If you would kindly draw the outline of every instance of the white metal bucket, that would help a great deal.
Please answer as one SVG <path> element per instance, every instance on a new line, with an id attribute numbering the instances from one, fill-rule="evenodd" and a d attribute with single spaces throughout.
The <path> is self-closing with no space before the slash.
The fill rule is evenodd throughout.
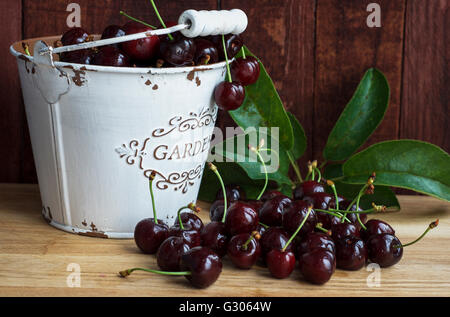
<path id="1" fill-rule="evenodd" d="M 148 177 L 153 169 L 157 174 L 154 184 L 155 195 L 158 217 L 172 224 L 180 207 L 196 200 L 218 110 L 213 97 L 214 87 L 225 78 L 226 68 L 225 62 L 205 66 L 176 68 L 126 68 L 83 65 L 55 62 L 53 66 L 40 63 L 38 59 L 24 55 L 21 43 L 26 42 L 33 51 L 33 45 L 38 39 L 51 44 L 60 37 L 48 37 L 21 41 L 13 44 L 10 49 L 17 60 L 43 207 L 42 213 L 51 225 L 63 230 L 84 235 L 108 238 L 131 238 L 136 224 L 139 220 L 153 216 L 149 192 Z"/>

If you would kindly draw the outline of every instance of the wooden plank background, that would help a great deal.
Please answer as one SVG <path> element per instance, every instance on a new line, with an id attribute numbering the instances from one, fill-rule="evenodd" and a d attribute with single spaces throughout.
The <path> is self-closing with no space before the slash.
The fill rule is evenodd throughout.
<path id="1" fill-rule="evenodd" d="M 237 7 L 245 10 L 249 17 L 249 26 L 244 36 L 246 45 L 262 59 L 273 79 L 286 108 L 294 113 L 305 129 L 309 142 L 307 152 L 301 160 L 302 164 L 311 159 L 319 159 L 328 134 L 367 68 L 375 66 L 386 74 L 391 88 L 390 106 L 384 121 L 370 139 L 369 144 L 389 139 L 408 138 L 429 141 L 450 152 L 448 72 L 450 43 L 446 30 L 450 29 L 449 0 L 277 0 L 256 0 L 252 1 L 222 0 L 221 4 L 224 9 Z M 99 33 L 107 24 L 122 24 L 127 21 L 117 13 L 121 10 L 151 23 L 158 24 L 149 2 L 145 0 L 108 0 L 104 1 L 72 0 L 18 0 L 12 1 L 0 0 L 0 25 L 3 31 L 0 47 L 0 73 L 1 104 L 0 109 L 0 182 L 37 183 L 15 60 L 9 53 L 9 44 L 20 39 L 63 33 L 66 29 L 67 5 L 73 1 L 81 6 L 81 24 L 89 33 Z M 160 1 L 158 5 L 162 16 L 167 20 L 175 20 L 182 11 L 189 8 L 202 9 L 217 9 L 217 0 Z M 374 2 L 380 4 L 382 28 L 370 28 L 366 26 L 367 5 Z M 227 114 L 221 112 L 218 123 L 221 127 L 234 125 Z"/>

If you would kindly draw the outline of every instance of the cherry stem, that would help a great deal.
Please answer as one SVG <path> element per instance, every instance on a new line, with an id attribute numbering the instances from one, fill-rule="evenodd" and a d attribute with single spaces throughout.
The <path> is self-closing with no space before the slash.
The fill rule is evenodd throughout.
<path id="1" fill-rule="evenodd" d="M 347 211 L 349 211 L 352 206 L 356 203 L 357 200 L 358 202 L 366 189 L 368 185 L 366 183 L 361 189 L 358 194 L 357 197 L 354 198 L 348 206 L 346 210 Z M 346 213 L 344 213 L 344 217 L 346 218 Z M 344 218 L 340 221 L 343 222 L 344 222 Z"/>
<path id="2" fill-rule="evenodd" d="M 129 15 L 123 11 L 120 11 L 119 13 L 124 16 L 133 21 L 137 22 L 153 29 L 157 29 L 157 27 L 151 25 L 143 21 L 133 17 Z"/>
<path id="3" fill-rule="evenodd" d="M 317 211 L 329 214 L 330 215 L 335 216 L 341 219 L 343 218 L 343 215 L 337 212 L 338 211 L 334 212 L 335 210 L 332 211 L 328 210 L 319 209 L 315 209 L 315 211 Z M 348 219 L 345 220 L 350 223 L 351 221 Z"/>
<path id="4" fill-rule="evenodd" d="M 231 84 L 232 81 L 230 68 L 229 63 L 228 56 L 226 48 L 225 39 L 225 37 L 222 33 L 222 41 L 224 52 L 225 59 L 226 63 L 227 71 L 228 80 Z"/>
<path id="5" fill-rule="evenodd" d="M 318 223 L 315 228 L 325 233 L 327 233 L 330 231 L 322 227 L 321 223 Z"/>
<path id="6" fill-rule="evenodd" d="M 259 232 L 255 231 L 253 231 L 250 236 L 242 246 L 241 245 L 241 250 L 246 251 L 248 248 L 248 244 L 254 239 L 259 239 L 260 237 L 260 236 Z"/>
<path id="7" fill-rule="evenodd" d="M 283 247 L 281 251 L 284 252 L 285 252 L 286 249 L 293 240 L 298 233 L 301 229 L 307 220 L 312 210 L 312 209 L 310 206 L 306 215 L 297 229 L 287 242 L 285 246 Z"/>
<path id="8" fill-rule="evenodd" d="M 266 229 L 270 228 L 269 227 L 269 226 L 263 223 L 259 222 L 258 222 L 260 225 Z"/>
<path id="9" fill-rule="evenodd" d="M 156 209 L 155 204 L 155 200 L 152 185 L 154 179 L 156 175 L 157 174 L 153 171 L 150 176 L 149 179 L 149 188 L 152 202 L 152 206 L 153 210 L 154 220 L 155 224 L 158 224 Z"/>
<path id="10" fill-rule="evenodd" d="M 246 56 L 244 46 L 242 46 L 241 50 L 243 59 L 246 59 Z"/>
<path id="11" fill-rule="evenodd" d="M 356 213 L 357 218 L 358 222 L 363 230 L 367 230 L 367 228 L 361 220 L 360 217 L 359 213 Z M 359 206 L 360 200 L 359 198 L 356 203 L 356 211 L 360 210 L 359 209 Z"/>
<path id="12" fill-rule="evenodd" d="M 24 52 L 29 56 L 31 56 L 29 49 L 29 48 L 28 44 L 27 44 L 23 42 L 22 45 L 24 49 Z"/>
<path id="13" fill-rule="evenodd" d="M 318 176 L 317 182 L 320 182 L 322 177 L 320 170 L 316 167 L 313 169 L 317 172 Z"/>
<path id="14" fill-rule="evenodd" d="M 368 214 L 377 212 L 377 210 L 376 208 L 372 208 L 370 209 L 359 211 L 340 210 L 332 209 L 331 210 L 315 209 L 317 211 L 330 213 L 334 213 L 332 214 L 341 218 L 342 217 L 346 214 L 352 213 L 353 214 Z M 342 213 L 340 216 L 338 213 L 338 212 Z"/>
<path id="15" fill-rule="evenodd" d="M 327 185 L 329 185 L 332 189 L 334 194 L 336 205 L 336 209 L 339 210 L 339 200 L 335 184 L 333 181 L 327 180 Z"/>
<path id="16" fill-rule="evenodd" d="M 293 155 L 289 152 L 291 151 L 288 151 L 286 152 L 291 165 L 292 166 L 297 177 L 300 183 L 304 182 L 300 171 L 298 165 L 292 156 Z"/>
<path id="17" fill-rule="evenodd" d="M 167 28 L 163 20 L 160 15 L 158 10 L 155 4 L 154 0 L 150 0 L 150 1 L 157 16 L 159 21 L 160 21 L 161 25 L 165 28 Z M 170 34 L 167 34 L 169 39 L 172 41 L 174 40 L 173 36 L 169 33 Z"/>
<path id="18" fill-rule="evenodd" d="M 260 153 L 260 150 L 257 149 L 251 146 L 248 148 L 255 153 L 260 161 L 264 169 L 265 179 L 265 183 L 260 193 L 256 199 L 256 200 L 260 200 L 260 199 L 265 192 L 268 185 L 268 174 L 266 166 L 264 161 Z"/>
<path id="19" fill-rule="evenodd" d="M 169 275 L 180 276 L 191 275 L 192 273 L 188 271 L 176 272 L 171 272 L 155 270 L 151 269 L 139 268 L 131 268 L 133 269 L 123 270 L 125 271 L 120 271 L 119 274 L 121 277 L 125 277 L 131 274 L 132 272 L 137 271 L 142 271 L 159 274 L 164 275 Z"/>
<path id="20" fill-rule="evenodd" d="M 179 223 L 181 229 L 183 230 L 185 229 L 181 219 L 181 211 L 185 209 L 190 209 L 189 205 L 187 206 L 182 207 L 178 210 L 177 215 Z"/>
<path id="21" fill-rule="evenodd" d="M 208 163 L 208 167 L 214 172 L 218 179 L 222 188 L 223 193 L 224 207 L 224 213 L 221 222 L 224 223 L 225 223 L 226 216 L 227 210 L 227 196 L 225 186 L 222 178 L 215 165 L 209 162 Z"/>
<path id="22" fill-rule="evenodd" d="M 439 222 L 439 219 L 437 219 L 437 220 L 429 224 L 429 225 L 425 231 L 419 237 L 413 241 L 405 244 L 401 244 L 393 246 L 395 248 L 402 248 L 414 244 L 419 241 L 432 229 L 433 229 L 438 226 Z"/>

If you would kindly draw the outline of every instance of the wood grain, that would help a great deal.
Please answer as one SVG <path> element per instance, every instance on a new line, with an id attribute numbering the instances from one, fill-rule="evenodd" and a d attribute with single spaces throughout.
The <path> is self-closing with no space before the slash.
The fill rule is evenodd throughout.
<path id="1" fill-rule="evenodd" d="M 261 59 L 274 82 L 286 109 L 294 114 L 303 126 L 309 142 L 313 142 L 314 138 L 313 127 L 314 123 L 313 112 L 314 65 L 314 19 L 315 1 L 307 0 L 287 0 L 277 1 L 263 0 L 253 1 L 223 0 L 224 9 L 240 8 L 248 14 L 249 24 L 247 30 L 243 35 L 246 45 Z M 306 166 L 306 162 L 312 158 L 312 146 L 309 145 L 307 151 L 299 162 L 301 166 Z M 225 123 L 231 122 L 227 119 Z"/>
<path id="2" fill-rule="evenodd" d="M 192 289 L 184 278 L 153 275 L 144 273 L 136 273 L 124 280 L 117 276 L 117 271 L 137 266 L 157 268 L 155 257 L 141 254 L 132 240 L 114 240 L 85 237 L 60 231 L 48 225 L 40 214 L 41 205 L 38 188 L 34 185 L 0 184 L 0 296 L 193 296 L 379 296 L 391 297 L 402 296 L 450 296 L 450 255 L 447 247 L 450 243 L 450 204 L 429 197 L 399 196 L 402 212 L 385 214 L 381 218 L 392 224 L 402 242 L 410 241 L 419 235 L 432 220 L 440 218 L 440 225 L 418 244 L 405 249 L 403 258 L 396 266 L 381 270 L 381 287 L 368 287 L 366 281 L 371 272 L 364 269 L 355 272 L 337 270 L 330 281 L 322 286 L 315 286 L 304 282 L 298 270 L 285 280 L 272 279 L 269 275 L 267 269 L 259 266 L 247 271 L 235 269 L 226 258 L 223 271 L 218 281 L 206 290 Z M 81 270 L 81 288 L 67 288 L 66 280 L 69 274 L 66 267 L 71 263 L 79 263 Z M 208 205 L 200 203 L 204 210 L 199 214 L 206 222 Z"/>
<path id="3" fill-rule="evenodd" d="M 450 45 L 449 31 L 450 27 L 450 2 L 443 0 L 429 2 L 419 1 L 407 1 L 407 8 L 405 38 L 405 52 L 403 82 L 403 89 L 401 109 L 401 121 L 400 138 L 406 138 L 417 139 L 431 142 L 441 147 L 448 152 L 450 151 L 450 138 L 449 97 L 449 69 L 450 61 L 449 57 Z"/>
<path id="4" fill-rule="evenodd" d="M 0 173 L 0 179 L 5 182 L 20 182 L 22 173 L 22 158 L 25 138 L 24 133 L 24 111 L 17 68 L 17 64 L 14 57 L 9 53 L 9 46 L 22 37 L 21 27 L 22 23 L 21 12 L 22 8 L 21 1 L 14 1 L 0 0 L 0 25 L 2 32 L 2 40 L 0 43 L 0 59 L 2 62 L 0 66 L 0 89 L 2 93 L 0 109 L 0 126 L 3 130 L 0 134 Z"/>
<path id="5" fill-rule="evenodd" d="M 314 136 L 313 153 L 316 158 L 320 158 L 330 132 L 343 109 L 356 89 L 357 85 L 367 69 L 371 67 L 375 67 L 382 71 L 386 76 L 390 85 L 391 92 L 389 108 L 382 123 L 369 140 L 368 145 L 382 140 L 397 139 L 399 131 L 400 101 L 401 75 L 405 1 L 375 1 L 381 6 L 381 28 L 369 28 L 366 23 L 367 16 L 371 13 L 366 11 L 367 5 L 374 1 L 366 0 L 351 0 L 347 1 L 329 0 L 318 0 L 316 22 L 316 62 L 314 117 Z"/>

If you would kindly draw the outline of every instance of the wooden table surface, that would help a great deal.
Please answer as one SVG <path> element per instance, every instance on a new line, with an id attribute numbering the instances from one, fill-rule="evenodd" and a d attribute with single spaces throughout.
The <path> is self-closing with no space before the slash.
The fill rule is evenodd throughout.
<path id="1" fill-rule="evenodd" d="M 373 272 L 364 268 L 356 272 L 337 270 L 328 283 L 322 286 L 311 285 L 303 281 L 297 269 L 288 279 L 280 280 L 271 278 L 266 268 L 257 266 L 247 271 L 237 269 L 225 258 L 223 271 L 217 282 L 207 289 L 199 290 L 192 288 L 183 277 L 162 276 L 137 272 L 125 279 L 117 277 L 117 271 L 137 266 L 157 268 L 155 256 L 144 255 L 139 252 L 133 240 L 116 240 L 86 237 L 64 232 L 49 226 L 41 215 L 41 203 L 37 185 L 0 184 L 0 296 L 189 296 L 375 296 L 450 296 L 450 204 L 433 198 L 420 196 L 398 196 L 402 207 L 401 212 L 385 214 L 381 218 L 392 224 L 402 242 L 411 241 L 424 231 L 427 225 L 436 218 L 440 219 L 439 227 L 430 232 L 428 236 L 419 243 L 404 249 L 403 259 L 395 266 L 380 270 L 380 287 L 369 287 L 366 280 Z M 81 273 L 81 287 L 67 287 L 67 280 L 70 273 L 67 269 L 70 263 L 78 263 Z M 204 210 L 200 214 L 204 220 L 208 219 L 208 204 L 200 203 Z"/>

